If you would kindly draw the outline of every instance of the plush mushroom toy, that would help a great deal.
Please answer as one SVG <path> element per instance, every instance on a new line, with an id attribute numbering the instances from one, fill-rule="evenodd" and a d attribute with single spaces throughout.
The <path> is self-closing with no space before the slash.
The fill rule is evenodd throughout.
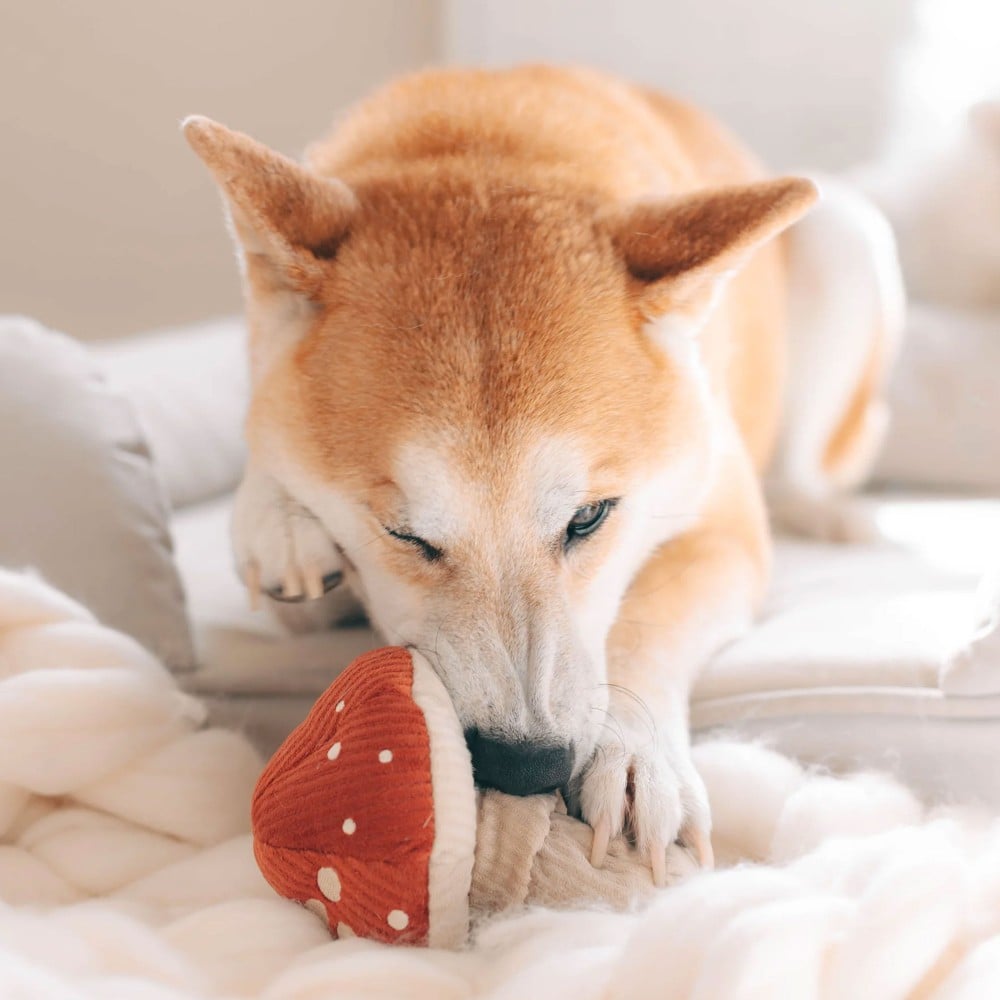
<path id="1" fill-rule="evenodd" d="M 592 903 L 620 908 L 633 906 L 655 891 L 647 863 L 622 840 L 611 844 L 601 869 L 590 865 L 591 827 L 567 815 L 557 793 L 518 798 L 475 787 L 470 755 L 447 692 L 425 658 L 409 650 L 391 646 L 364 654 L 342 673 L 280 747 L 260 777 L 252 802 L 253 849 L 262 873 L 278 893 L 310 908 L 325 920 L 335 937 L 358 936 L 384 941 L 455 948 L 465 942 L 475 918 L 527 903 L 565 908 Z M 668 881 L 675 880 L 698 867 L 684 849 L 675 846 L 668 855 Z"/>

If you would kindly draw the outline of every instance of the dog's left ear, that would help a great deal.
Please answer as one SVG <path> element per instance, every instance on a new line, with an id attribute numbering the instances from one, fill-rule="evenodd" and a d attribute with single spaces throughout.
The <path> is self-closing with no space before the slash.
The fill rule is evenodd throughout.
<path id="1" fill-rule="evenodd" d="M 316 292 L 327 273 L 327 266 L 347 233 L 358 204 L 352 191 L 342 182 L 313 173 L 248 136 L 200 116 L 190 116 L 181 126 L 188 142 L 210 170 L 226 197 L 237 239 L 245 255 L 247 266 L 262 268 L 269 286 L 309 296 Z"/>
<path id="2" fill-rule="evenodd" d="M 798 220 L 819 197 L 815 184 L 804 178 L 783 178 L 744 185 L 711 189 L 654 201 L 641 202 L 615 211 L 602 220 L 611 231 L 612 241 L 625 262 L 630 288 L 641 312 L 650 318 L 677 309 L 690 316 L 696 326 L 699 314 L 707 311 L 724 279 L 738 270 L 756 248 Z"/>

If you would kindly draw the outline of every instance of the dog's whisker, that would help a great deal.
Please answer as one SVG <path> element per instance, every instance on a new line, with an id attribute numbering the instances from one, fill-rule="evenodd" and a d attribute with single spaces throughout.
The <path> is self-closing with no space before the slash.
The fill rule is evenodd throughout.
<path id="1" fill-rule="evenodd" d="M 616 722 L 613 726 L 610 722 L 600 723 L 600 728 L 608 731 L 618 743 L 624 752 L 625 746 L 625 740 L 624 731 Z M 605 747 L 599 747 L 598 752 L 607 752 Z"/>
<path id="2" fill-rule="evenodd" d="M 591 712 L 598 712 L 604 717 L 597 720 L 596 724 L 599 728 L 604 729 L 611 733 L 624 749 L 625 741 L 625 736 L 624 729 L 609 707 L 590 705 L 589 707 Z"/>
<path id="3" fill-rule="evenodd" d="M 439 641 L 440 639 L 443 626 L 443 622 L 439 622 L 438 626 L 435 633 L 434 644 L 435 657 L 439 663 L 440 661 Z"/>
<path id="4" fill-rule="evenodd" d="M 645 723 L 650 739 L 655 742 L 658 738 L 658 728 L 655 716 L 644 699 L 627 687 L 613 683 L 607 683 L 600 686 L 606 687 L 630 699 L 633 704 L 639 708 L 638 716 Z M 609 718 L 614 718 L 609 708 L 607 714 Z"/>

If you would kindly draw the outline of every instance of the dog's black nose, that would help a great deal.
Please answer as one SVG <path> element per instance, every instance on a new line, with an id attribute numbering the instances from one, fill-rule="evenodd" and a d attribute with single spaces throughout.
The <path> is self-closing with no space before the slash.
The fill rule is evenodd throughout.
<path id="1" fill-rule="evenodd" d="M 571 776 L 574 753 L 571 745 L 555 746 L 529 740 L 509 742 L 482 735 L 476 730 L 467 730 L 465 736 L 472 758 L 475 782 L 479 785 L 497 789 L 508 794 L 523 796 L 551 791 L 565 785 Z"/>

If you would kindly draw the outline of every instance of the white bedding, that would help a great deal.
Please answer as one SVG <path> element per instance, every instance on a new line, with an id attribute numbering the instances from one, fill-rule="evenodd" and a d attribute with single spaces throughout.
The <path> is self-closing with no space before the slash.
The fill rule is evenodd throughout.
<path id="1" fill-rule="evenodd" d="M 355 940 L 333 941 L 312 912 L 274 896 L 254 867 L 247 830 L 248 799 L 261 761 L 243 737 L 199 726 L 204 713 L 198 701 L 179 692 L 170 674 L 133 641 L 98 625 L 82 608 L 31 578 L 0 571 L 0 997 L 81 1000 L 193 1000 L 212 997 L 305 1000 L 334 997 L 454 1000 L 534 997 L 615 1000 L 794 997 L 798 1000 L 879 1000 L 909 996 L 947 1000 L 991 996 L 1000 975 L 1000 826 L 960 811 L 927 813 L 904 787 L 873 775 L 838 778 L 805 772 L 798 764 L 760 747 L 727 741 L 704 742 L 695 752 L 713 804 L 715 848 L 723 868 L 664 890 L 647 910 L 634 914 L 537 912 L 507 916 L 480 929 L 473 947 L 459 953 L 399 948 Z"/>

